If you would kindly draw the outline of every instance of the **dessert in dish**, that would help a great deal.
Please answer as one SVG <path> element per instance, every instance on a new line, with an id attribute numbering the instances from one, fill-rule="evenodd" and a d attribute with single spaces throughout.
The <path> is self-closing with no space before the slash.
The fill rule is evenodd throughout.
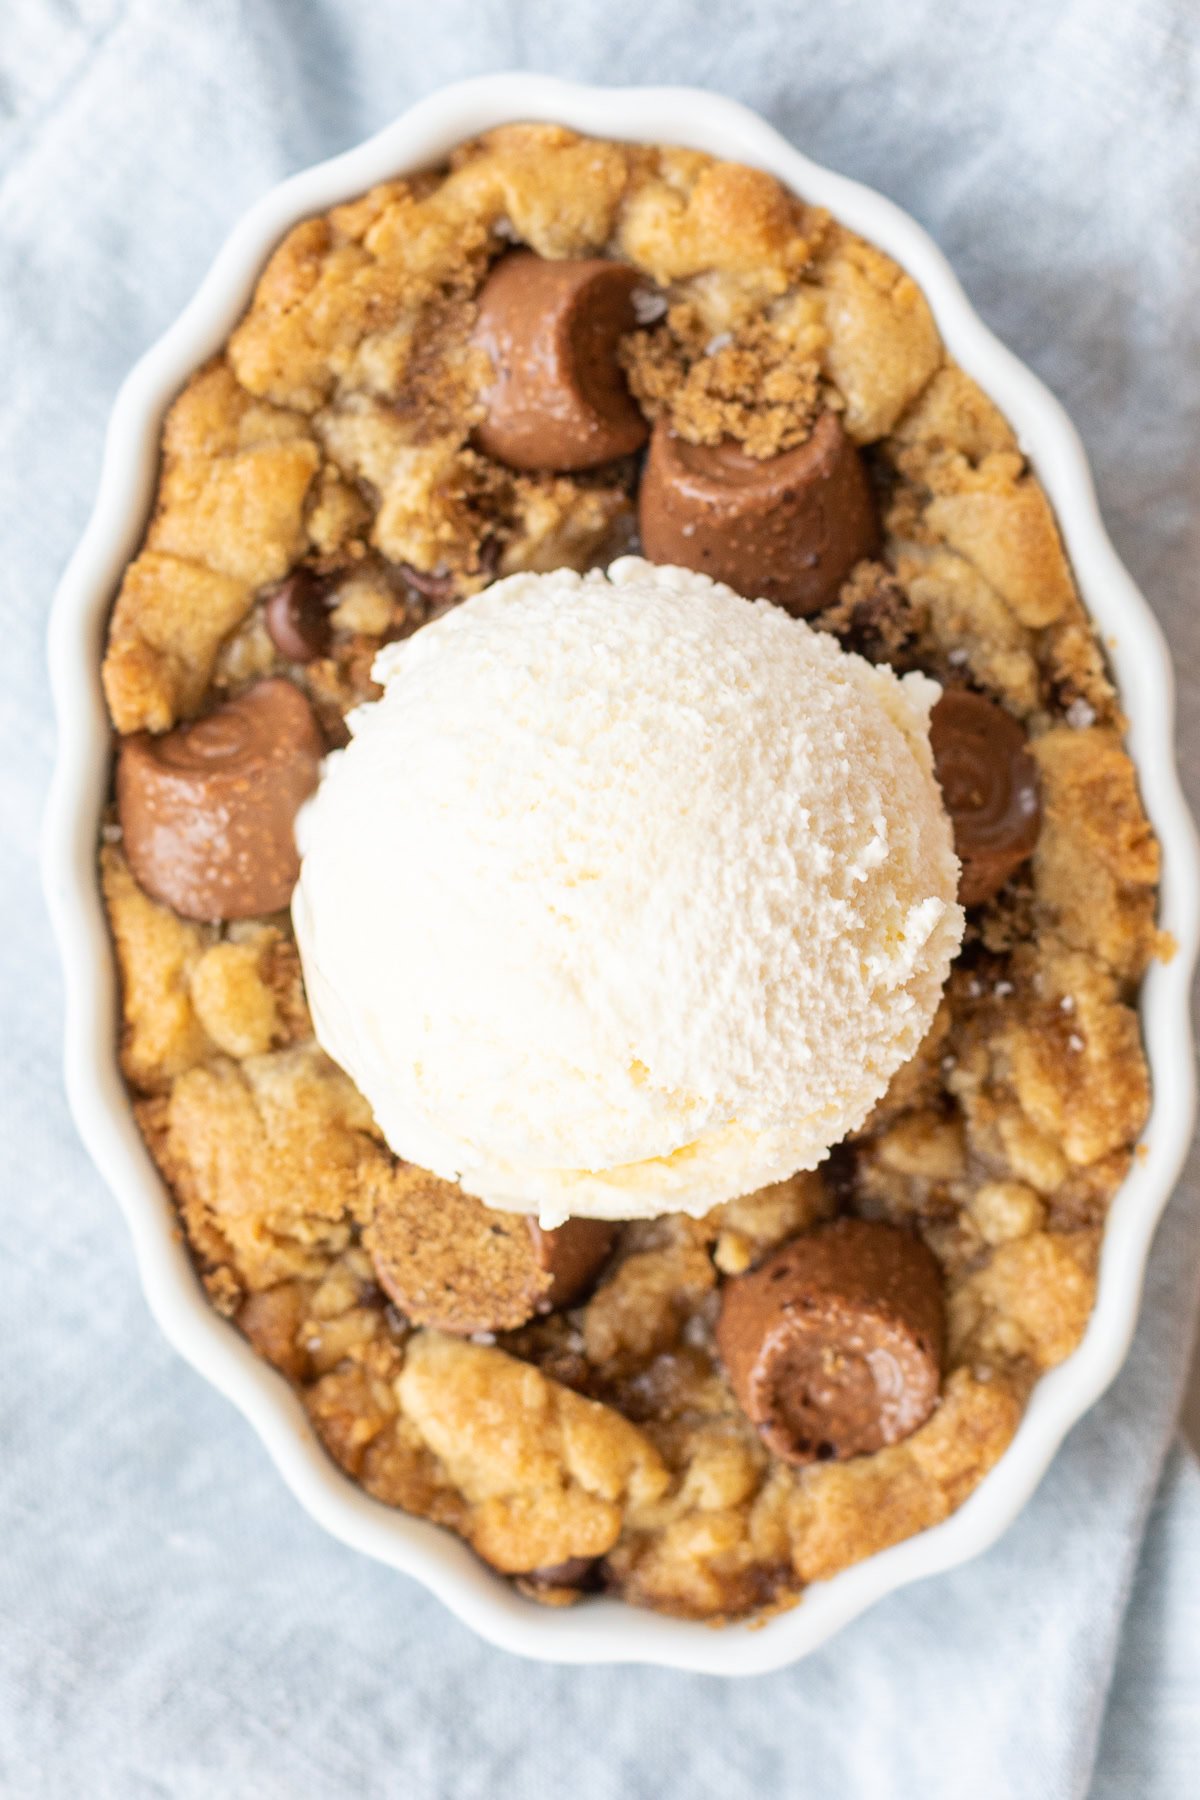
<path id="1" fill-rule="evenodd" d="M 691 153 L 514 126 L 463 147 L 447 169 L 385 186 L 289 234 L 223 352 L 192 379 L 167 418 L 156 510 L 113 607 L 104 682 L 119 741 L 115 800 L 100 853 L 123 990 L 123 1069 L 211 1300 L 296 1387 L 329 1453 L 371 1494 L 452 1528 L 533 1598 L 559 1605 L 597 1588 L 690 1617 L 731 1617 L 789 1603 L 812 1581 L 947 1516 L 1002 1454 L 1037 1376 L 1070 1352 L 1087 1322 L 1106 1207 L 1132 1156 L 1148 1097 L 1132 999 L 1155 940 L 1156 848 L 1141 811 L 1114 693 L 1042 494 L 1002 416 L 945 354 L 922 295 L 890 260 L 763 174 Z M 857 861 L 861 966 L 825 1017 L 801 1018 L 854 932 L 829 927 Z M 531 645 L 557 673 L 513 718 L 501 704 Z M 546 983 L 569 937 L 592 983 L 574 995 Z M 338 943 L 339 917 L 365 874 L 361 941 Z M 588 653 L 612 717 L 590 716 L 578 678 Z M 699 886 L 653 860 L 664 829 Z M 640 747 L 656 786 L 619 784 Z M 401 1020 L 389 994 L 445 1001 Z M 379 793 L 416 842 L 388 841 Z M 731 708 L 743 655 L 755 704 Z M 471 702 L 449 721 L 439 680 Z M 752 618 L 779 653 L 743 645 Z M 655 698 L 679 751 L 650 728 Z M 934 769 L 950 820 L 927 806 Z M 574 750 L 579 806 L 562 797 Z M 522 658 L 496 646 L 506 616 Z"/>

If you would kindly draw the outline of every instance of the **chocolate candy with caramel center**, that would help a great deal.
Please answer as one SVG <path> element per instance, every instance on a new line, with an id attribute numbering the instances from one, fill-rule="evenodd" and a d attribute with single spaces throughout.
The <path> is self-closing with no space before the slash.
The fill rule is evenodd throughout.
<path id="1" fill-rule="evenodd" d="M 543 1230 L 531 1216 L 492 1210 L 457 1186 L 413 1165 L 396 1169 L 379 1195 L 364 1241 L 372 1256 L 378 1283 L 406 1316 L 416 1323 L 459 1335 L 516 1329 L 537 1315 L 567 1307 L 588 1292 L 612 1250 L 617 1227 L 602 1221 L 574 1218 L 555 1230 Z"/>
<path id="2" fill-rule="evenodd" d="M 474 433 L 477 444 L 488 455 L 515 469 L 572 471 L 592 468 L 640 449 L 649 427 L 630 393 L 617 354 L 619 337 L 636 326 L 632 295 L 640 276 L 630 265 L 602 259 L 551 261 L 526 250 L 506 255 L 491 272 L 481 291 L 472 342 L 488 355 L 493 377 L 483 396 L 487 414 Z"/>
<path id="3" fill-rule="evenodd" d="M 200 720 L 179 726 L 160 737 L 140 732 L 121 743 L 115 793 L 125 849 L 134 876 L 145 891 L 186 917 L 212 922 L 268 914 L 288 905 L 300 866 L 293 825 L 299 806 L 315 787 L 325 746 L 308 700 L 291 682 L 277 678 L 264 680 Z"/>
<path id="4" fill-rule="evenodd" d="M 539 1311 L 560 1310 L 572 1304 L 586 1292 L 612 1249 L 617 1227 L 606 1221 L 583 1218 L 571 1219 L 555 1229 L 545 1229 L 530 1215 L 526 1219 L 538 1265 L 550 1281 L 539 1301 Z"/>
<path id="5" fill-rule="evenodd" d="M 935 767 L 954 830 L 955 848 L 962 866 L 958 897 L 964 905 L 975 905 L 991 897 L 1034 851 L 1040 827 L 1040 805 L 1036 765 L 1028 750 L 1024 728 L 1001 706 L 978 694 L 958 688 L 946 690 L 932 711 L 930 731 Z"/>
<path id="6" fill-rule="evenodd" d="M 845 1217 L 785 1244 L 756 1269 L 725 1284 L 716 1338 L 736 1398 L 774 1455 L 793 1464 L 844 1459 L 878 1450 L 909 1435 L 930 1415 L 938 1397 L 944 1334 L 944 1306 L 940 1266 L 919 1237 L 887 1224 Z"/>
<path id="7" fill-rule="evenodd" d="M 730 439 L 714 446 L 693 445 L 672 432 L 665 419 L 655 425 L 639 494 L 639 523 L 644 552 L 650 561 L 680 565 L 716 578 L 748 598 L 766 597 L 798 616 L 809 616 L 832 599 L 855 564 L 875 551 L 880 536 L 875 505 L 862 460 L 834 412 L 822 412 L 805 444 L 763 461 L 750 458 Z"/>

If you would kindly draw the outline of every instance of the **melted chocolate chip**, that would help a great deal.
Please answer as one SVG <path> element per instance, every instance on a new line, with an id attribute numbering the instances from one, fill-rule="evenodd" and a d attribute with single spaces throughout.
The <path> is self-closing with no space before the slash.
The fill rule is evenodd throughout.
<path id="1" fill-rule="evenodd" d="M 437 605 L 452 601 L 458 597 L 461 585 L 460 576 L 440 566 L 434 570 L 422 570 L 407 562 L 395 564 L 396 570 L 408 587 Z M 474 572 L 489 579 L 494 575 L 502 553 L 502 546 L 498 537 L 490 532 L 482 538 L 477 548 Z"/>
<path id="2" fill-rule="evenodd" d="M 597 1568 L 598 1558 L 575 1556 L 556 1564 L 531 1571 L 523 1578 L 538 1587 L 569 1587 L 588 1592 L 600 1586 Z"/>
<path id="3" fill-rule="evenodd" d="M 299 569 L 292 572 L 267 598 L 264 614 L 266 628 L 277 650 L 288 661 L 304 664 L 326 654 L 332 638 L 332 629 L 322 584 L 310 571 Z"/>
<path id="4" fill-rule="evenodd" d="M 440 603 L 453 599 L 457 592 L 455 576 L 447 571 L 423 571 L 406 562 L 395 565 L 407 585 L 420 595 L 436 603 Z"/>

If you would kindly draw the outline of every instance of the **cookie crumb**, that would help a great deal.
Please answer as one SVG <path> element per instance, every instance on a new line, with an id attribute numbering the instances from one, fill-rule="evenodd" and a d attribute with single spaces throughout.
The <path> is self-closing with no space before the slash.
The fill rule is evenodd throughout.
<path id="1" fill-rule="evenodd" d="M 648 418 L 668 417 L 673 430 L 689 443 L 711 445 L 732 438 L 750 458 L 767 459 L 806 442 L 823 401 L 819 351 L 820 331 L 814 321 L 774 320 L 758 314 L 736 328 L 711 331 L 697 306 L 682 302 L 672 305 L 656 329 L 634 331 L 622 341 L 621 357 L 632 391 Z"/>

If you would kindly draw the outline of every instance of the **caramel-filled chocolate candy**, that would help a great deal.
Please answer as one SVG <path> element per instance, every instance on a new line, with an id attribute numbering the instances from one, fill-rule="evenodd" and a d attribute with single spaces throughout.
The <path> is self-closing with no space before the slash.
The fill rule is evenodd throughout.
<path id="1" fill-rule="evenodd" d="M 845 1217 L 788 1242 L 752 1272 L 725 1283 L 716 1338 L 736 1398 L 775 1456 L 794 1464 L 851 1457 L 878 1450 L 909 1435 L 930 1415 L 938 1396 L 944 1333 L 944 1308 L 940 1265 L 919 1237 L 887 1224 Z"/>
<path id="2" fill-rule="evenodd" d="M 548 1278 L 549 1284 L 538 1303 L 538 1311 L 562 1310 L 585 1294 L 612 1248 L 617 1228 L 609 1222 L 582 1218 L 572 1219 L 553 1229 L 542 1228 L 534 1217 L 527 1215 L 526 1220 L 538 1265 Z"/>
<path id="3" fill-rule="evenodd" d="M 805 444 L 764 461 L 750 458 L 730 439 L 711 447 L 688 443 L 660 419 L 654 429 L 639 493 L 640 532 L 645 555 L 653 562 L 681 565 L 721 581 L 748 598 L 766 597 L 798 616 L 808 616 L 833 599 L 855 563 L 875 552 L 879 534 L 875 505 L 862 460 L 834 412 L 822 412 Z"/>
<path id="4" fill-rule="evenodd" d="M 481 291 L 473 341 L 492 361 L 493 379 L 483 396 L 487 415 L 475 431 L 476 442 L 486 454 L 516 469 L 570 471 L 591 468 L 640 449 L 649 429 L 630 393 L 617 357 L 618 338 L 635 327 L 632 293 L 640 278 L 631 265 L 600 259 L 553 261 L 519 250 L 497 262 Z"/>
<path id="5" fill-rule="evenodd" d="M 145 891 L 186 917 L 207 921 L 229 920 L 272 913 L 288 905 L 300 867 L 293 826 L 300 805 L 316 786 L 325 745 L 306 697 L 287 679 L 266 679 L 203 718 L 157 737 L 141 732 L 123 741 L 116 770 L 116 797 L 125 850 L 135 877 Z"/>
<path id="6" fill-rule="evenodd" d="M 543 1230 L 531 1216 L 491 1210 L 457 1186 L 415 1166 L 397 1168 L 379 1197 L 363 1239 L 374 1261 L 377 1281 L 395 1304 L 413 1322 L 460 1335 L 516 1329 L 537 1315 L 568 1306 L 588 1291 L 612 1249 L 617 1228 L 602 1221 L 575 1219 L 554 1230 Z"/>
<path id="7" fill-rule="evenodd" d="M 322 585 L 311 572 L 301 569 L 292 572 L 268 597 L 264 611 L 266 629 L 280 655 L 296 663 L 306 663 L 326 654 L 331 641 L 332 627 Z"/>
<path id="8" fill-rule="evenodd" d="M 1036 765 L 1027 748 L 1024 728 L 1000 705 L 967 689 L 947 689 L 931 713 L 930 736 L 936 771 L 953 827 L 955 848 L 962 865 L 958 898 L 969 907 L 990 898 L 1034 851 L 1040 827 L 1040 805 Z"/>

